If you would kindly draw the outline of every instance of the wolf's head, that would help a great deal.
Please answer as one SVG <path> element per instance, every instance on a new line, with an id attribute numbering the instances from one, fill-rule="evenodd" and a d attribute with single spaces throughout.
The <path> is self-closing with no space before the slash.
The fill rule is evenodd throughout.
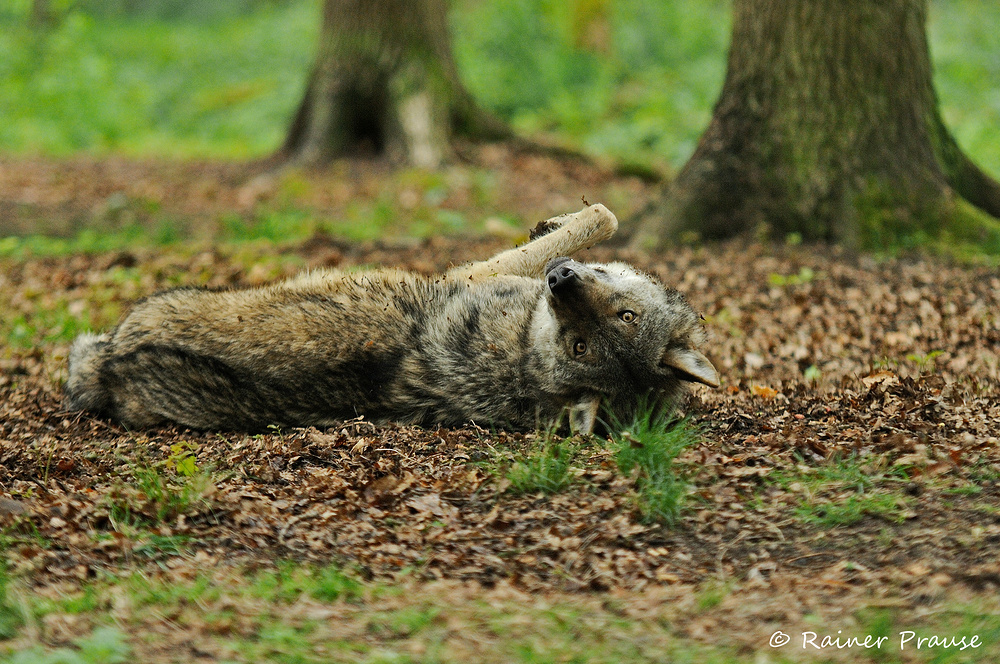
<path id="1" fill-rule="evenodd" d="M 715 387 L 719 385 L 719 372 L 699 349 L 704 341 L 704 333 L 698 316 L 680 293 L 622 263 L 586 264 L 562 257 L 549 262 L 545 270 L 545 293 L 536 318 L 536 339 L 546 346 L 554 391 L 572 400 L 584 400 L 589 395 L 597 396 L 617 414 L 627 416 L 643 396 L 653 391 L 669 401 L 678 398 L 687 384 L 696 382 Z"/>

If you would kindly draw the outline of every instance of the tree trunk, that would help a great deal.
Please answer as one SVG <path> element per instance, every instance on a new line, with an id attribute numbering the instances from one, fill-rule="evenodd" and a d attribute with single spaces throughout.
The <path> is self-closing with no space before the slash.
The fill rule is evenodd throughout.
<path id="1" fill-rule="evenodd" d="M 457 132 L 474 137 L 507 137 L 506 125 L 477 107 L 461 83 L 451 52 L 447 23 L 447 0 L 325 0 L 318 54 L 306 90 L 278 157 L 309 165 L 323 164 L 338 156 L 367 154 L 425 167 L 435 167 L 449 156 L 451 139 Z"/>
<path id="2" fill-rule="evenodd" d="M 940 234 L 941 230 L 969 234 L 963 223 L 989 218 L 961 203 L 955 192 L 993 217 L 1000 216 L 1000 187 L 964 156 L 941 121 L 932 82 L 926 31 L 926 0 L 735 0 L 733 29 L 726 79 L 711 121 L 692 157 L 669 186 L 659 213 L 645 221 L 633 239 L 634 244 L 648 246 L 692 232 L 703 238 L 720 238 L 763 231 L 778 237 L 796 232 L 806 239 L 830 240 L 870 246 L 894 238 Z"/>

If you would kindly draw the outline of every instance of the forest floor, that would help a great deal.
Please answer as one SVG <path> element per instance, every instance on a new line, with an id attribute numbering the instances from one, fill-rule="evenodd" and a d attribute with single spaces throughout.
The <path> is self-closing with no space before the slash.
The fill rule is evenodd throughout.
<path id="1" fill-rule="evenodd" d="M 39 662 L 69 650 L 88 661 L 269 661 L 695 661 L 699 662 L 856 661 L 1000 662 L 1000 276 L 995 268 L 958 265 L 931 257 L 876 258 L 822 246 L 717 244 L 678 247 L 658 254 L 597 247 L 590 258 L 627 260 L 681 291 L 706 320 L 709 354 L 724 377 L 721 389 L 697 388 L 684 408 L 701 436 L 676 462 L 692 489 L 674 526 L 645 522 L 636 507 L 637 477 L 619 471 L 604 440 L 575 438 L 568 484 L 555 491 L 513 491 L 509 469 L 538 458 L 545 436 L 468 428 L 438 430 L 350 421 L 341 426 L 250 435 L 166 429 L 134 431 L 60 407 L 69 341 L 81 329 L 109 327 L 131 301 L 162 288 L 187 284 L 221 287 L 261 283 L 305 268 L 392 265 L 430 274 L 512 245 L 519 235 L 501 211 L 529 226 L 550 215 L 579 209 L 581 197 L 606 203 L 624 220 L 655 196 L 656 186 L 591 165 L 493 148 L 479 149 L 440 180 L 343 163 L 331 173 L 264 177 L 245 165 L 90 159 L 0 159 L 0 236 L 40 229 L 67 234 L 95 226 L 107 234 L 179 220 L 198 241 L 111 243 L 105 252 L 6 239 L 0 265 L 0 544 L 0 658 Z M 408 220 L 389 241 L 331 237 L 324 221 L 372 211 Z M 211 242 L 237 216 L 259 229 L 271 219 L 262 209 L 304 220 L 284 243 L 237 237 Z M 476 220 L 469 235 L 438 233 L 455 216 Z M 881 648 L 821 641 L 888 636 Z M 936 641 L 904 641 L 909 631 Z M 419 226 L 423 239 L 404 237 Z"/>

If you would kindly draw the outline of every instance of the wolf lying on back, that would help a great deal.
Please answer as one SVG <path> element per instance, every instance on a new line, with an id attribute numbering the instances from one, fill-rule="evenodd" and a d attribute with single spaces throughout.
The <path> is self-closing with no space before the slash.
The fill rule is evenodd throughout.
<path id="1" fill-rule="evenodd" d="M 486 261 L 456 268 L 436 280 L 388 268 L 364 273 L 315 271 L 266 287 L 237 290 L 178 289 L 156 294 L 137 304 L 115 329 L 102 335 L 82 334 L 71 348 L 65 407 L 105 414 L 135 428 L 174 423 L 197 429 L 260 430 L 270 425 L 323 427 L 360 414 L 374 421 L 456 425 L 471 421 L 525 429 L 552 424 L 568 411 L 572 430 L 590 433 L 602 403 L 626 417 L 639 398 L 654 390 L 670 400 L 679 396 L 688 381 L 718 386 L 718 372 L 697 348 L 704 340 L 698 317 L 681 295 L 622 263 L 583 264 L 564 257 L 613 235 L 618 221 L 603 205 L 595 205 L 548 221 L 549 233 Z"/>

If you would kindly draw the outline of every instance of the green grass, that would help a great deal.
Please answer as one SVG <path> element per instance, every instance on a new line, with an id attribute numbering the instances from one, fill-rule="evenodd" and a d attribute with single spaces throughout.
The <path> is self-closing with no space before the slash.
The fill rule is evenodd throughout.
<path id="1" fill-rule="evenodd" d="M 857 626 L 850 634 L 866 635 L 870 634 L 874 637 L 888 637 L 885 648 L 865 654 L 868 662 L 899 663 L 916 661 L 937 664 L 973 664 L 995 660 L 1000 640 L 1000 615 L 973 604 L 947 606 L 942 610 L 931 612 L 927 617 L 917 620 L 890 609 L 880 608 L 866 608 L 855 612 L 854 617 Z M 922 653 L 916 649 L 916 638 L 911 638 L 902 651 L 900 645 L 902 632 L 915 632 L 916 637 L 928 637 L 933 635 L 956 638 L 978 636 L 981 645 L 977 648 L 960 649 L 930 648 L 924 647 Z"/>
<path id="2" fill-rule="evenodd" d="M 804 661 L 791 652 L 768 648 L 765 636 L 758 645 L 734 651 L 725 633 L 713 634 L 709 643 L 678 634 L 673 615 L 711 620 L 716 611 L 730 618 L 723 605 L 740 584 L 724 579 L 709 581 L 696 590 L 691 606 L 682 610 L 672 601 L 656 609 L 639 593 L 643 608 L 637 614 L 626 609 L 631 598 L 552 593 L 514 594 L 444 585 L 365 581 L 335 565 L 312 565 L 283 560 L 271 569 L 220 568 L 176 574 L 122 570 L 103 572 L 74 591 L 67 587 L 41 593 L 25 582 L 10 581 L 9 603 L 18 605 L 20 619 L 13 632 L 0 637 L 0 664 L 112 664 L 134 658 L 139 647 L 158 653 L 159 661 L 172 661 L 189 647 L 212 653 L 215 661 L 293 662 L 498 662 L 521 664 L 564 662 L 631 664 L 668 661 L 680 664 L 749 664 L 765 658 L 771 662 Z M 853 636 L 890 636 L 895 647 L 858 655 L 865 661 L 959 664 L 994 660 L 1000 646 L 1000 627 L 995 598 L 985 596 L 972 602 L 939 604 L 930 612 L 874 607 L 857 609 L 848 621 L 811 625 L 816 632 Z M 904 658 L 895 646 L 902 630 L 953 637 L 978 635 L 984 645 L 976 650 L 907 652 Z M 26 636 L 50 624 L 69 624 L 73 631 L 58 642 Z M 795 635 L 800 625 L 781 626 Z"/>
<path id="3" fill-rule="evenodd" d="M 641 405 L 633 419 L 624 423 L 611 418 L 609 444 L 620 473 L 636 477 L 636 508 L 644 521 L 674 525 L 680 515 L 688 484 L 674 465 L 675 459 L 687 448 L 699 439 L 698 430 L 686 421 L 677 421 L 671 415 L 671 409 L 661 405 Z M 574 482 L 578 468 L 587 464 L 580 457 L 588 442 L 597 439 L 585 437 L 561 438 L 553 432 L 547 432 L 540 436 L 540 447 L 509 465 L 505 472 L 509 491 L 515 494 L 540 493 L 553 494 L 564 490 Z M 503 461 L 496 459 L 488 465 L 495 470 Z"/>
<path id="4" fill-rule="evenodd" d="M 901 495 L 874 493 L 861 493 L 831 502 L 808 500 L 797 508 L 794 513 L 804 521 L 824 528 L 851 525 L 870 515 L 893 521 L 902 521 L 906 503 Z"/>
<path id="5" fill-rule="evenodd" d="M 315 52 L 320 2 L 309 0 L 180 3 L 161 0 L 139 2 L 130 14 L 114 13 L 115 3 L 81 2 L 50 30 L 29 27 L 29 1 L 17 0 L 0 7 L 0 152 L 63 155 L 81 152 L 185 157 L 242 158 L 264 155 L 277 148 L 301 94 Z M 687 159 L 707 122 L 724 76 L 731 12 L 726 0 L 691 0 L 680 4 L 626 0 L 611 3 L 505 0 L 491 3 L 458 0 L 452 4 L 454 50 L 463 78 L 479 101 L 526 133 L 547 132 L 593 153 L 645 164 L 677 167 Z M 989 172 L 1000 174 L 1000 96 L 993 82 L 1000 79 L 1000 46 L 992 27 L 1000 23 L 1000 6 L 990 0 L 932 1 L 929 34 L 942 113 L 961 144 Z"/>
<path id="6" fill-rule="evenodd" d="M 545 435 L 541 448 L 513 464 L 505 474 L 510 484 L 509 491 L 516 494 L 522 494 L 539 492 L 546 493 L 557 493 L 570 485 L 573 479 L 572 466 L 578 447 L 571 439 L 561 439 L 552 435 Z"/>
<path id="7" fill-rule="evenodd" d="M 800 464 L 792 471 L 775 471 L 768 476 L 768 481 L 776 483 L 787 491 L 793 491 L 804 495 L 794 511 L 795 515 L 804 522 L 824 528 L 853 525 L 867 516 L 873 516 L 897 523 L 903 519 L 909 502 L 901 490 L 901 483 L 906 480 L 905 471 L 899 468 L 884 469 L 875 464 L 866 464 L 856 453 L 846 457 L 835 457 L 816 467 Z"/>
<path id="8" fill-rule="evenodd" d="M 336 566 L 315 567 L 314 568 L 299 566 L 289 562 L 278 565 L 276 570 L 259 572 L 254 576 L 248 592 L 254 597 L 273 602 L 293 602 L 303 596 L 308 596 L 324 602 L 331 602 L 341 598 L 348 599 L 355 599 L 361 594 L 362 584 Z"/>
<path id="9" fill-rule="evenodd" d="M 732 592 L 732 583 L 722 582 L 715 580 L 710 580 L 705 583 L 699 591 L 695 599 L 695 604 L 699 611 L 705 612 L 709 611 L 720 604 Z"/>
<path id="10" fill-rule="evenodd" d="M 138 465 L 131 471 L 131 476 L 123 480 L 108 498 L 109 519 L 116 530 L 128 535 L 170 522 L 182 515 L 191 516 L 211 508 L 209 497 L 217 481 L 208 470 L 200 468 L 193 462 L 194 456 L 175 445 L 173 452 L 167 460 L 154 466 Z M 152 538 L 146 546 L 169 552 L 179 550 L 186 540 L 181 537 Z"/>
<path id="11" fill-rule="evenodd" d="M 23 624 L 23 617 L 18 609 L 12 602 L 8 592 L 8 587 L 10 583 L 6 559 L 0 559 L 0 641 L 11 638 L 14 636 Z"/>
<path id="12" fill-rule="evenodd" d="M 44 235 L 12 236 L 0 238 L 0 257 L 22 258 L 29 255 L 38 256 L 53 256 L 83 253 L 103 253 L 123 250 L 137 246 L 166 246 L 179 240 L 175 224 L 165 220 L 151 229 L 138 223 L 115 229 L 84 229 L 70 237 L 52 237 Z"/>
<path id="13" fill-rule="evenodd" d="M 209 246 L 226 252 L 241 253 L 258 248 L 251 265 L 274 258 L 273 247 L 293 246 L 319 234 L 354 242 L 448 235 L 464 232 L 482 233 L 487 220 L 509 224 L 514 235 L 522 231 L 523 222 L 499 211 L 501 193 L 491 172 L 473 167 L 458 174 L 403 168 L 380 175 L 377 190 L 345 201 L 332 210 L 316 211 L 298 198 L 312 196 L 318 187 L 329 186 L 330 178 L 316 178 L 293 168 L 276 176 L 276 197 L 248 212 L 221 212 L 210 219 L 178 217 L 155 208 L 147 202 L 128 200 L 122 203 L 132 212 L 120 218 L 114 214 L 97 214 L 87 221 L 87 227 L 63 238 L 46 235 L 46 224 L 42 220 L 36 234 L 0 238 L 0 259 L 22 260 L 31 257 L 94 254 L 141 249 L 160 249 L 170 246 L 194 253 Z M 454 195 L 474 205 L 473 211 L 441 208 L 442 201 Z M 28 325 L 25 332 L 34 333 Z"/>
<path id="14" fill-rule="evenodd" d="M 17 314 L 0 322 L 0 335 L 12 346 L 20 348 L 31 348 L 40 344 L 71 340 L 80 333 L 91 329 L 86 313 L 76 314 L 71 312 L 67 302 L 59 301 L 51 308 L 38 308 L 31 314 Z"/>
<path id="15" fill-rule="evenodd" d="M 667 407 L 642 405 L 633 419 L 623 423 L 610 416 L 611 423 L 606 425 L 610 433 L 606 443 L 612 453 L 619 472 L 635 478 L 635 507 L 643 521 L 671 526 L 679 519 L 689 484 L 674 462 L 685 449 L 699 440 L 699 431 L 685 420 L 676 421 Z M 591 436 L 563 438 L 550 431 L 541 433 L 535 448 L 527 454 L 519 456 L 508 451 L 495 451 L 483 465 L 489 473 L 501 474 L 508 482 L 507 490 L 513 494 L 558 493 L 572 486 L 580 473 L 590 463 L 582 452 L 600 440 Z"/>
<path id="16" fill-rule="evenodd" d="M 64 647 L 52 649 L 38 645 L 18 652 L 8 657 L 0 657 L 0 663 L 5 664 L 121 664 L 130 660 L 131 648 L 126 642 L 126 637 L 119 628 L 109 626 L 96 629 L 88 635 L 74 640 L 74 648 Z"/>
<path id="17" fill-rule="evenodd" d="M 102 575 L 77 593 L 62 591 L 57 601 L 20 589 L 19 596 L 36 626 L 67 613 L 71 602 L 87 609 L 75 611 L 77 631 L 70 647 L 40 643 L 0 641 L 0 663 L 87 664 L 124 662 L 138 642 L 153 647 L 162 657 L 179 654 L 155 648 L 167 631 L 176 633 L 171 641 L 222 654 L 216 661 L 289 662 L 494 662 L 537 664 L 552 662 L 583 662 L 625 664 L 660 661 L 717 664 L 733 664 L 753 661 L 721 647 L 704 645 L 675 635 L 666 619 L 650 621 L 628 617 L 594 599 L 570 595 L 534 596 L 529 600 L 500 596 L 484 601 L 480 592 L 464 592 L 452 587 L 426 586 L 416 593 L 412 587 L 361 581 L 334 566 L 325 567 L 285 562 L 270 571 L 235 570 L 189 576 L 151 576 L 138 572 Z"/>
<path id="18" fill-rule="evenodd" d="M 139 297 L 138 287 L 141 276 L 137 271 L 127 268 L 115 267 L 106 272 L 102 283 L 92 285 L 85 298 L 69 299 L 64 296 L 56 296 L 43 289 L 25 289 L 18 300 L 11 301 L 0 292 L 0 306 L 6 315 L 0 316 L 0 339 L 13 348 L 27 349 L 47 344 L 68 342 L 82 332 L 104 327 L 113 324 L 121 314 L 123 301 Z"/>
<path id="19" fill-rule="evenodd" d="M 644 520 L 672 525 L 679 519 L 688 484 L 674 465 L 675 459 L 688 447 L 696 443 L 699 438 L 698 430 L 685 420 L 679 421 L 673 419 L 669 408 L 653 404 L 641 407 L 634 418 L 628 422 L 615 421 L 611 426 L 613 448 L 620 471 L 626 474 L 637 473 L 637 507 Z"/>

